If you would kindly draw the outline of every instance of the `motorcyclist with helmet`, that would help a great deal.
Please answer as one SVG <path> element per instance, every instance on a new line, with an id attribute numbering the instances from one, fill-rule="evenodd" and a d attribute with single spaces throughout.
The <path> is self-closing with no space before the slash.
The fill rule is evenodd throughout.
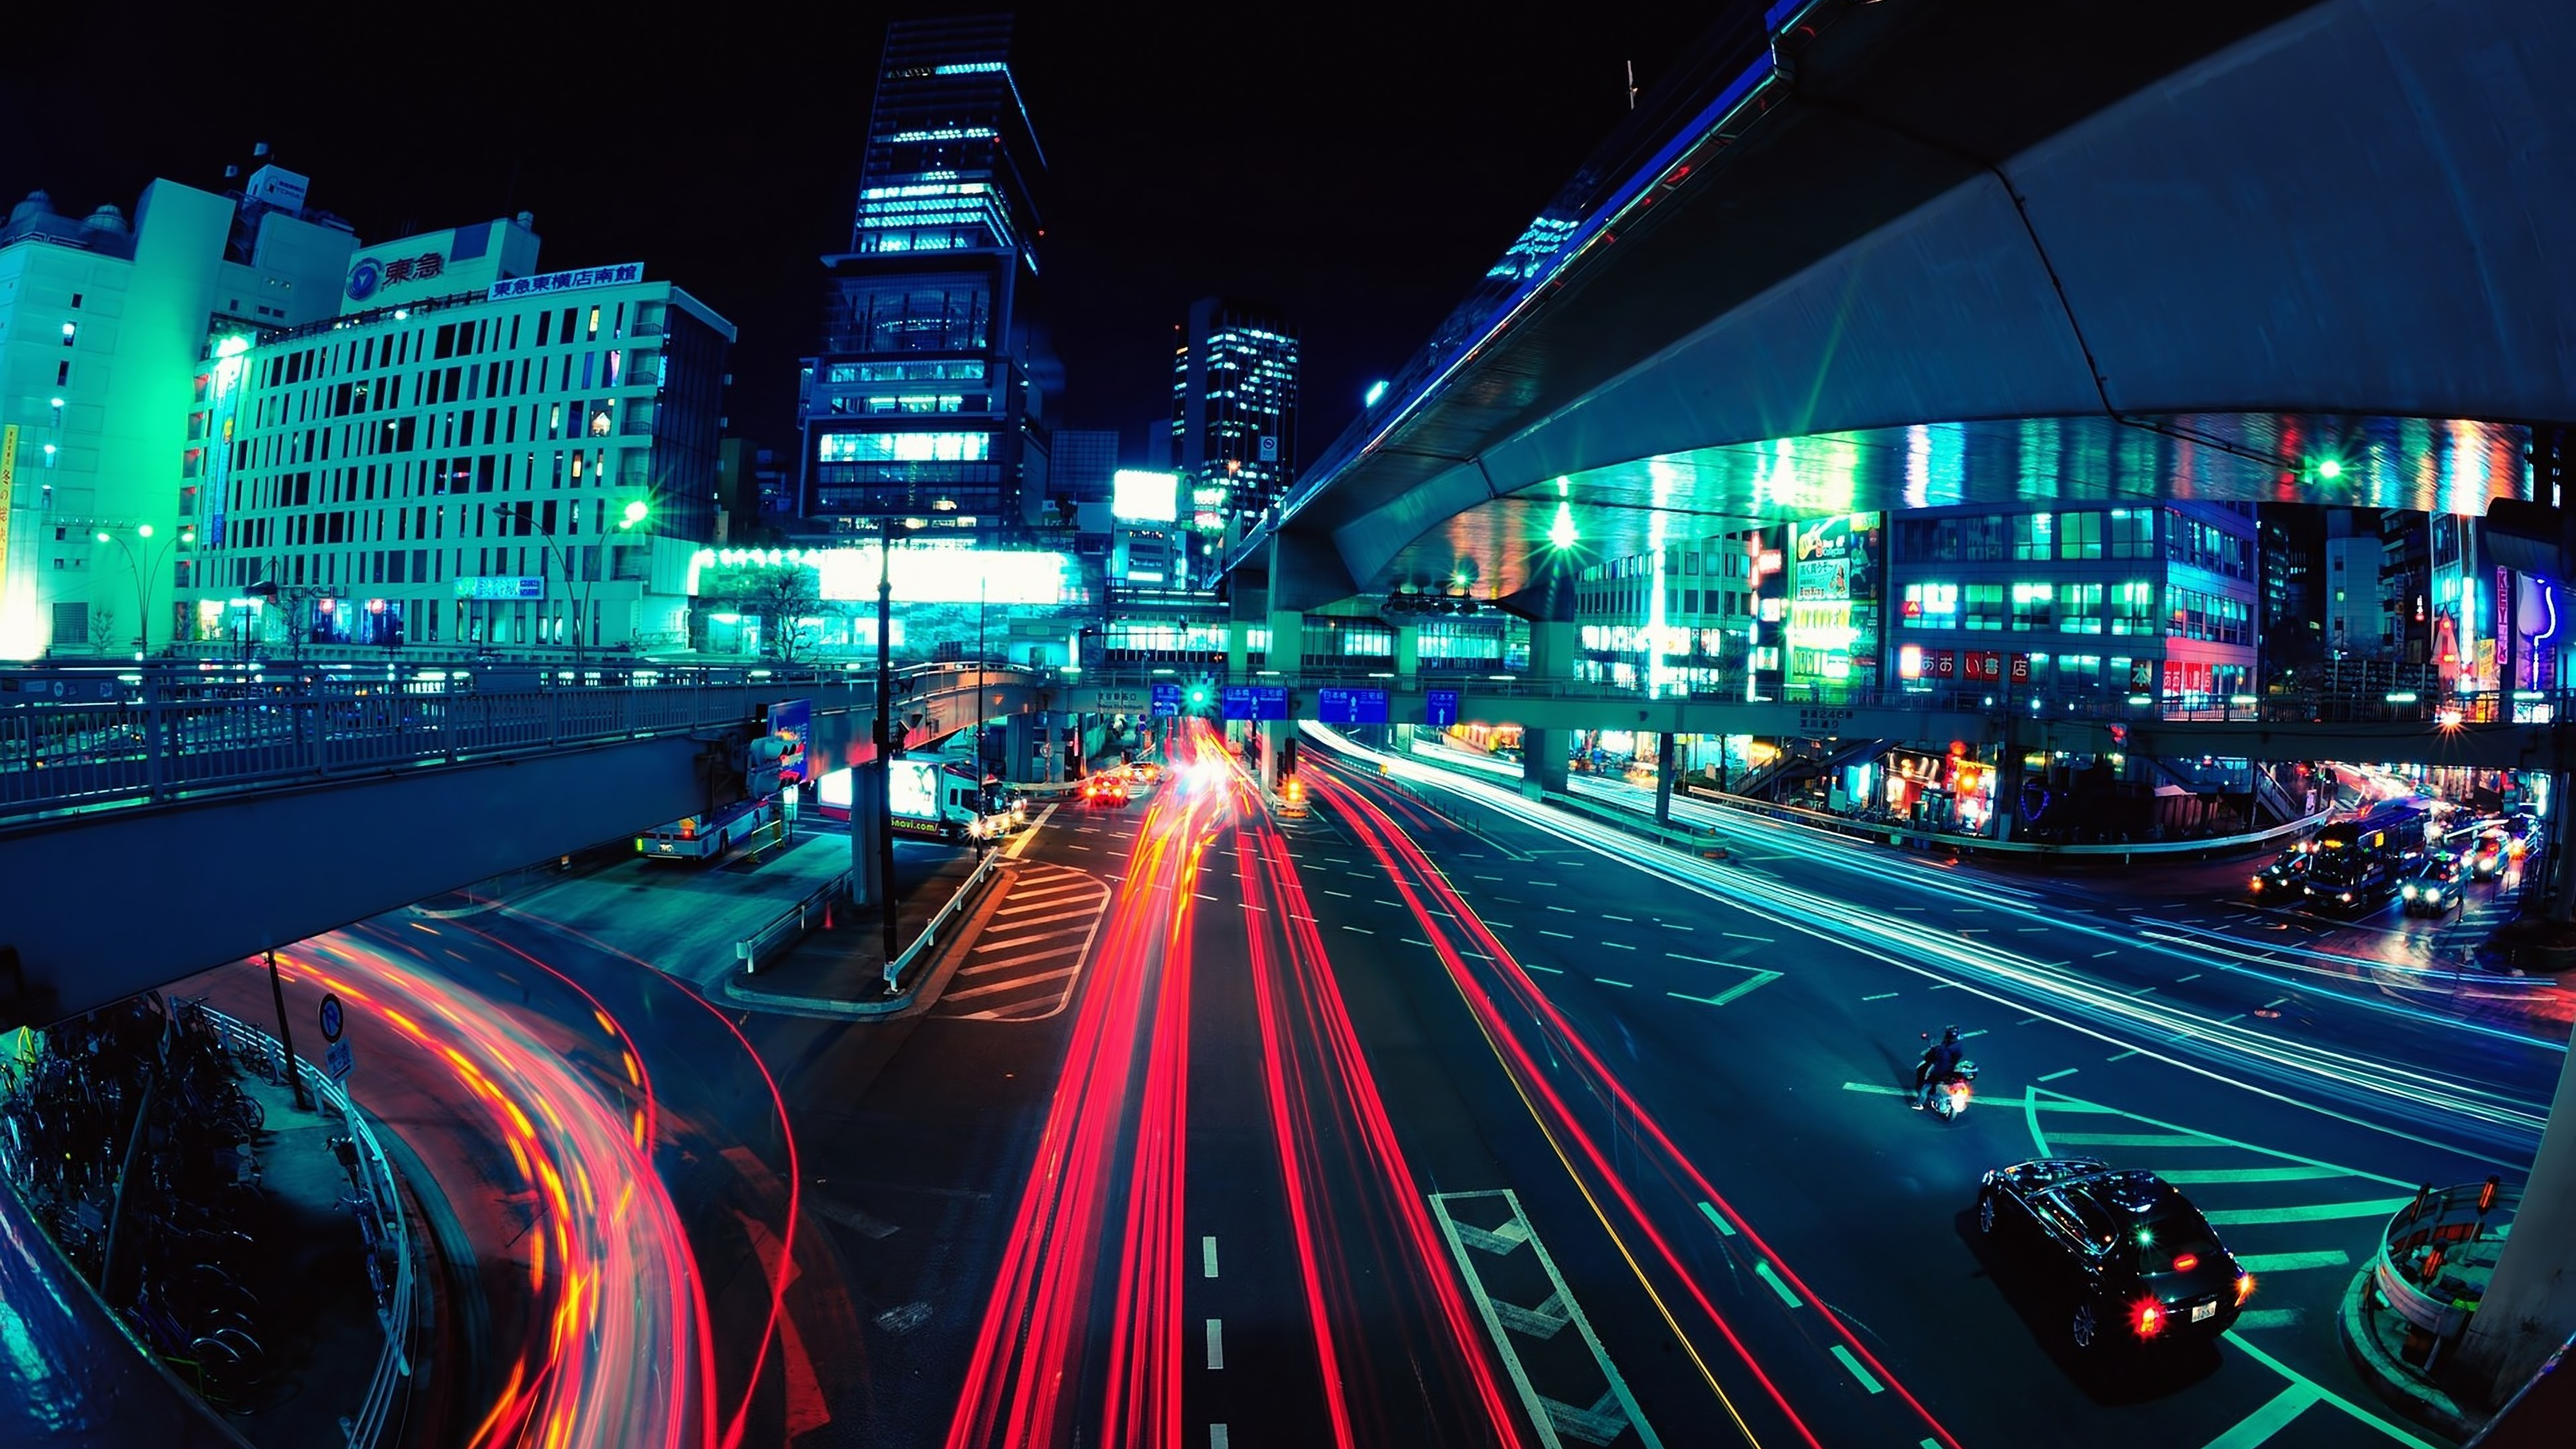
<path id="1" fill-rule="evenodd" d="M 1940 1040 L 1925 1049 L 1918 1067 L 1915 1098 L 1912 1104 L 1914 1110 L 1926 1110 L 1937 1087 L 1955 1073 L 1964 1057 L 1964 1049 L 1960 1042 L 1959 1028 L 1953 1025 L 1946 1028 Z"/>

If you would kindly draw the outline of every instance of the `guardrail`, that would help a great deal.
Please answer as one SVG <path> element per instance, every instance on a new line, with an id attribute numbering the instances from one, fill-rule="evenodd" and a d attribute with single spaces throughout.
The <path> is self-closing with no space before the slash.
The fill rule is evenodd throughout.
<path id="1" fill-rule="evenodd" d="M 2374 1255 L 2371 1273 L 2381 1295 L 2402 1318 L 2435 1339 L 2422 1368 L 2429 1374 L 2435 1367 L 2445 1344 L 2457 1344 L 2474 1312 L 2523 1193 L 2492 1177 L 2484 1183 L 2420 1190 L 2414 1201 L 2389 1219 Z"/>
<path id="2" fill-rule="evenodd" d="M 381 1438 L 403 1381 L 411 1375 L 409 1348 L 414 1321 L 415 1274 L 410 1230 L 397 1177 L 372 1128 L 341 1085 L 309 1061 L 298 1059 L 299 1073 L 318 1101 L 335 1111 L 347 1125 L 389 1234 L 385 1240 L 396 1258 L 393 1280 L 375 1304 L 385 1345 L 358 1412 L 343 1419 L 348 1449 L 370 1449 Z M 273 1066 L 283 1057 L 275 1037 L 210 1007 L 204 1013 L 236 1052 L 246 1045 L 262 1053 Z"/>
<path id="3" fill-rule="evenodd" d="M 856 871 L 843 871 L 749 936 L 737 942 L 736 954 L 745 975 L 754 973 L 760 960 L 775 946 L 788 945 L 810 933 L 818 920 L 826 919 L 835 903 L 850 898 Z"/>
<path id="4" fill-rule="evenodd" d="M 994 871 L 1001 856 L 1000 849 L 984 849 L 975 869 L 925 925 L 918 936 L 884 966 L 884 979 L 889 997 L 900 991 L 902 974 L 935 945 L 941 931 L 965 906 Z"/>
<path id="5" fill-rule="evenodd" d="M 1984 853 L 2038 857 L 2112 860 L 2128 865 L 2136 857 L 2178 857 L 2203 853 L 2235 854 L 2284 839 L 2303 837 L 2323 827 L 2335 813 L 2329 810 L 2258 832 L 2228 836 L 2164 841 L 2088 844 L 2012 841 L 1905 827 L 1699 789 L 1676 792 L 1713 806 L 1826 829 L 1851 837 L 1880 840 L 1894 846 L 1908 842 L 1973 854 Z"/>
<path id="6" fill-rule="evenodd" d="M 873 677 L 839 670 L 614 671 L 525 668 L 507 672 L 513 688 L 490 688 L 491 676 L 471 687 L 414 692 L 417 680 L 200 675 L 192 671 L 139 676 L 124 698 L 104 702 L 19 695 L 16 707 L 0 707 L 0 823 L 78 809 L 161 804 L 184 798 L 425 766 L 454 764 L 740 725 L 746 692 L 793 691 L 809 696 L 821 713 L 873 706 Z M 936 666 L 900 675 L 913 686 L 954 676 L 954 667 Z M 1026 682 L 1029 671 L 1007 671 L 999 682 Z"/>

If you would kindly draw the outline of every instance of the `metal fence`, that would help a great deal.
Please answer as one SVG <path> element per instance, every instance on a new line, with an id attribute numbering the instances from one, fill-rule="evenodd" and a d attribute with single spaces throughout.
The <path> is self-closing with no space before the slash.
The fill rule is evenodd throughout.
<path id="1" fill-rule="evenodd" d="M 442 679 L 426 690 L 415 680 L 311 673 L 289 676 L 173 672 L 122 676 L 113 699 L 52 698 L 22 692 L 0 707 L 0 822 L 78 809 L 163 803 L 198 796 L 731 726 L 744 722 L 746 692 L 800 693 L 825 710 L 873 704 L 873 681 L 847 670 L 519 669 L 472 680 Z M 907 684 L 951 677 L 954 667 L 905 670 Z M 1020 679 L 1024 670 L 987 672 L 990 684 Z"/>
<path id="2" fill-rule="evenodd" d="M 311 1062 L 299 1059 L 300 1075 L 320 1103 L 340 1117 L 355 1145 L 368 1192 L 374 1196 L 387 1233 L 383 1244 L 394 1257 L 394 1272 L 375 1304 L 385 1342 L 357 1413 L 342 1419 L 348 1449 L 371 1449 L 382 1435 L 404 1382 L 411 1374 L 410 1349 L 415 1319 L 416 1280 L 411 1232 L 396 1174 L 365 1115 L 355 1108 L 344 1088 Z M 233 1050 L 254 1049 L 275 1063 L 282 1054 L 274 1036 L 209 1007 L 204 1011 Z"/>

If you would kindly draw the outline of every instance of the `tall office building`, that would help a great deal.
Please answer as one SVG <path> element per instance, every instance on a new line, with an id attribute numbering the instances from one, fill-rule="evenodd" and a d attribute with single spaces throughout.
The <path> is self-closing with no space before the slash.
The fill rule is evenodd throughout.
<path id="1" fill-rule="evenodd" d="M 1032 187 L 1044 165 L 1010 69 L 1011 20 L 1007 15 L 899 22 L 889 27 L 862 160 L 860 192 L 849 251 L 824 259 L 831 272 L 821 355 L 806 360 L 800 407 L 803 512 L 843 530 L 865 530 L 890 517 L 988 540 L 1021 536 L 1037 520 L 1043 505 L 1045 450 L 1031 444 L 1042 405 L 1024 308 L 1037 268 Z"/>
<path id="2" fill-rule="evenodd" d="M 240 332 L 211 347 L 193 410 L 181 409 L 190 437 L 213 439 L 202 480 L 194 577 L 180 591 L 183 629 L 203 644 L 395 647 L 406 645 L 668 647 L 685 641 L 686 561 L 715 531 L 723 363 L 735 329 L 675 284 L 645 278 L 639 263 L 536 273 L 539 240 L 525 214 L 357 249 L 339 282 L 340 315 L 300 326 Z"/>
<path id="3" fill-rule="evenodd" d="M 1299 339 L 1275 310 L 1221 297 L 1208 297 L 1193 303 L 1176 347 L 1171 431 L 1173 463 L 1188 487 L 1194 543 L 1188 560 L 1190 583 L 1212 585 L 1225 538 L 1256 521 L 1280 499 L 1294 475 Z"/>
<path id="4" fill-rule="evenodd" d="M 305 207 L 308 179 L 270 163 L 253 172 L 239 191 L 219 195 L 164 179 L 147 186 L 130 220 L 115 206 L 100 206 L 85 217 L 58 213 L 42 191 L 16 204 L 0 228 L 0 657 L 158 649 L 187 627 L 173 600 L 195 563 L 198 495 L 212 458 L 209 435 L 192 429 L 191 398 L 203 399 L 213 337 L 331 317 L 355 239 L 345 221 Z"/>

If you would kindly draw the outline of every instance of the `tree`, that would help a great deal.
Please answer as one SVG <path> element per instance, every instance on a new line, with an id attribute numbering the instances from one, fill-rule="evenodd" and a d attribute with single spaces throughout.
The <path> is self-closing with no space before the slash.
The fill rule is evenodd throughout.
<path id="1" fill-rule="evenodd" d="M 117 614 L 113 605 L 104 603 L 93 603 L 88 613 L 89 643 L 105 649 L 116 645 L 115 628 Z"/>
<path id="2" fill-rule="evenodd" d="M 759 619 L 764 652 L 788 664 L 810 659 L 820 640 L 819 616 L 823 613 L 819 574 L 810 564 L 762 563 L 722 566 L 702 571 L 699 589 L 700 607 L 716 606 Z"/>

